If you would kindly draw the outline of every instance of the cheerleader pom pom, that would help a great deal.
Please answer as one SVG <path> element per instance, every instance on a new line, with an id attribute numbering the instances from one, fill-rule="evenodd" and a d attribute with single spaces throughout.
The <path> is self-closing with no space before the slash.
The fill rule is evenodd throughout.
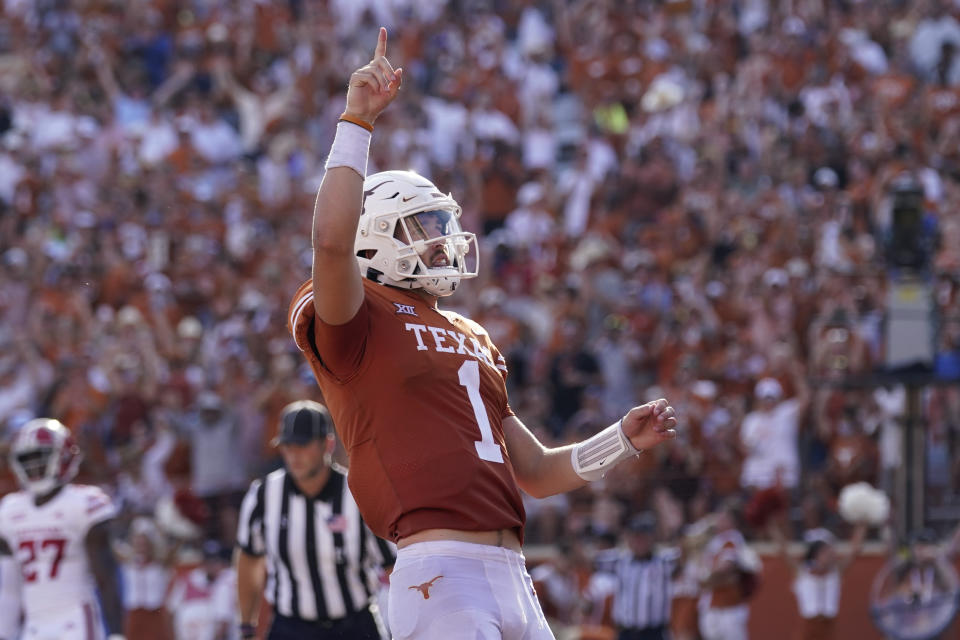
<path id="1" fill-rule="evenodd" d="M 839 512 L 842 518 L 852 524 L 865 524 L 875 526 L 882 524 L 888 519 L 890 510 L 889 498 L 881 491 L 874 488 L 866 482 L 858 482 L 844 487 L 840 493 L 838 502 Z"/>

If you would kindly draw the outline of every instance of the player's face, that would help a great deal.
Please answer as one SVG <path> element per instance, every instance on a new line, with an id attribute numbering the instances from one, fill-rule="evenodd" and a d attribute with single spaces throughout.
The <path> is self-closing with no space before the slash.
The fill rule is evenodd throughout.
<path id="1" fill-rule="evenodd" d="M 429 267 L 436 267 L 451 266 L 452 255 L 448 244 L 440 239 L 445 236 L 458 231 L 454 214 L 448 211 L 439 210 L 416 213 L 406 217 L 397 227 L 397 238 L 408 243 L 421 241 L 429 243 L 419 254 L 421 259 Z"/>
<path id="2" fill-rule="evenodd" d="M 823 572 L 827 571 L 836 566 L 836 559 L 834 551 L 830 544 L 825 545 L 819 550 L 814 558 L 814 569 Z"/>
<path id="3" fill-rule="evenodd" d="M 29 480 L 42 480 L 45 475 L 51 450 L 40 449 L 23 453 L 17 456 L 17 460 L 23 469 Z"/>
<path id="4" fill-rule="evenodd" d="M 134 551 L 137 555 L 145 557 L 152 556 L 152 543 L 147 535 L 141 533 L 133 536 L 132 539 L 132 546 Z"/>
<path id="5" fill-rule="evenodd" d="M 628 533 L 628 543 L 630 548 L 633 553 L 640 556 L 648 554 L 651 551 L 653 539 L 650 533 L 637 531 Z"/>
<path id="6" fill-rule="evenodd" d="M 308 480 L 314 477 L 322 470 L 326 463 L 325 459 L 327 452 L 324 441 L 313 440 L 305 444 L 280 444 L 280 449 L 286 468 L 295 480 L 301 481 Z"/>

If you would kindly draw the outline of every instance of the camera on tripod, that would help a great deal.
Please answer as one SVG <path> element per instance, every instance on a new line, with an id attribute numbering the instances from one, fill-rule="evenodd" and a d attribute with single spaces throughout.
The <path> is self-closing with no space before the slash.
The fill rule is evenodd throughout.
<path id="1" fill-rule="evenodd" d="M 886 245 L 886 260 L 889 267 L 922 272 L 928 268 L 934 248 L 934 232 L 927 222 L 924 207 L 924 192 L 922 184 L 912 174 L 904 172 L 892 180 L 888 188 L 888 195 L 890 199 L 890 225 Z"/>

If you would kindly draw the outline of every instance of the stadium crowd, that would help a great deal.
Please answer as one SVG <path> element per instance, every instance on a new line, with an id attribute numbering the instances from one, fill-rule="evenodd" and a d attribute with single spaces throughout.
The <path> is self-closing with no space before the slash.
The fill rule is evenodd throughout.
<path id="1" fill-rule="evenodd" d="M 960 8 L 948 2 L 853 1 L 351 0 L 264 2 L 253 0 L 5 0 L 0 33 L 0 443 L 35 415 L 54 415 L 74 430 L 86 455 L 81 477 L 112 488 L 129 518 L 151 514 L 158 499 L 187 486 L 211 508 L 207 535 L 230 548 L 239 500 L 250 479 L 280 463 L 271 443 L 280 409 L 292 400 L 321 397 L 284 323 L 289 298 L 310 269 L 310 212 L 342 103 L 345 76 L 365 62 L 379 25 L 390 27 L 393 63 L 405 67 L 404 98 L 378 120 L 368 170 L 410 166 L 454 194 L 484 247 L 480 275 L 446 303 L 480 322 L 509 360 L 511 404 L 545 443 L 580 439 L 647 398 L 668 397 L 683 420 L 679 440 L 616 470 L 615 478 L 568 496 L 527 503 L 529 542 L 617 538 L 628 513 L 656 510 L 660 537 L 672 536 L 734 496 L 747 506 L 758 491 L 782 488 L 809 527 L 833 521 L 838 489 L 859 479 L 887 487 L 903 459 L 899 439 L 906 400 L 902 387 L 836 387 L 842 380 L 863 379 L 886 366 L 885 324 L 891 285 L 913 272 L 932 293 L 935 322 L 934 383 L 922 394 L 929 494 L 938 504 L 956 503 L 960 483 Z M 916 193 L 916 221 L 898 215 L 898 193 Z"/>

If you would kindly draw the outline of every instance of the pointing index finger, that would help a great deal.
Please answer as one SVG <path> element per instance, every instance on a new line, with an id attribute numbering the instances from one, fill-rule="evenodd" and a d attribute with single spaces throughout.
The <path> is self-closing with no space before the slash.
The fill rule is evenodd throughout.
<path id="1" fill-rule="evenodd" d="M 375 52 L 374 59 L 377 59 L 381 57 L 385 56 L 387 47 L 387 32 L 385 27 L 381 27 L 379 31 L 378 40 Z"/>

